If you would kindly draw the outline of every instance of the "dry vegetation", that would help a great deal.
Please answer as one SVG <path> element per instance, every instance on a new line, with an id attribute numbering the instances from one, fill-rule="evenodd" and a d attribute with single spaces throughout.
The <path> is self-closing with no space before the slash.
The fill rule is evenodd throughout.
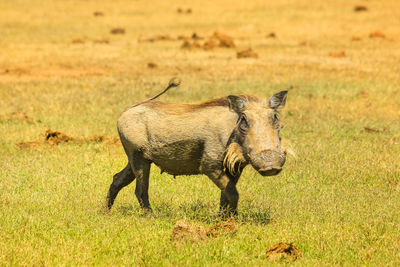
<path id="1" fill-rule="evenodd" d="M 245 265 L 288 264 L 285 256 L 273 261 L 264 252 L 273 244 L 285 244 L 299 251 L 296 265 L 400 265 L 400 4 L 398 0 L 340 1 L 283 0 L 279 1 L 224 1 L 153 1 L 151 5 L 144 1 L 81 1 L 20 0 L 0 2 L 0 155 L 0 265 Z M 171 244 L 171 233 L 176 222 L 182 219 L 205 230 L 218 222 L 218 189 L 204 176 L 172 177 L 152 167 L 150 196 L 155 216 L 149 217 L 139 210 L 132 184 L 121 192 L 110 214 L 101 211 L 112 176 L 126 164 L 123 148 L 118 145 L 115 123 L 118 116 L 126 107 L 158 93 L 172 76 L 179 76 L 184 83 L 161 97 L 164 101 L 194 102 L 235 93 L 267 97 L 277 91 L 289 88 L 287 107 L 281 114 L 285 126 L 281 134 L 292 141 L 298 159 L 289 158 L 283 172 L 275 177 L 263 178 L 247 167 L 237 187 L 241 195 L 235 235 L 224 234 L 199 242 L 188 241 L 176 246 Z"/>

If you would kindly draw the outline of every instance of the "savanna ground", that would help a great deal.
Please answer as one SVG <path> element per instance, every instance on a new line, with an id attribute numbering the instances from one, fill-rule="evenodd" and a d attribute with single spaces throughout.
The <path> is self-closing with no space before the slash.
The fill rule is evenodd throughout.
<path id="1" fill-rule="evenodd" d="M 0 265 L 235 265 L 258 266 L 272 263 L 265 256 L 265 248 L 279 242 L 293 242 L 304 254 L 294 265 L 400 265 L 400 4 L 398 0 L 318 1 L 224 1 L 143 1 L 19 1 L 0 1 L 0 170 Z M 125 107 L 160 92 L 173 75 L 182 78 L 182 86 L 162 96 L 161 100 L 173 102 L 194 102 L 234 94 L 250 94 L 266 98 L 279 91 L 290 87 L 287 104 L 281 116 L 285 126 L 281 134 L 292 142 L 298 158 L 289 157 L 282 173 L 274 177 L 262 177 L 248 166 L 237 185 L 240 195 L 237 234 L 221 235 L 208 241 L 173 244 L 170 239 L 173 225 L 178 220 L 184 219 L 196 225 L 208 227 L 219 221 L 218 215 L 219 191 L 205 176 L 173 177 L 152 167 L 150 183 L 150 200 L 155 213 L 153 217 L 145 216 L 139 209 L 132 184 L 121 191 L 110 214 L 102 211 L 111 176 L 127 164 L 122 147 L 116 142 L 85 141 L 96 135 L 111 139 L 117 137 L 116 120 Z M 184 40 L 175 40 L 180 36 L 190 37 L 194 32 L 201 37 L 210 36 L 216 31 L 232 36 L 236 48 L 180 49 Z M 51 145 L 42 142 L 31 146 L 17 144 L 43 139 L 47 129 L 57 130 L 82 141 Z M 251 47 L 259 58 L 236 58 L 236 52 Z M 169 36 L 171 40 L 140 41 L 159 35 Z M 110 34 L 112 28 L 124 28 L 125 34 Z M 356 5 L 367 6 L 367 11 L 354 12 Z"/>

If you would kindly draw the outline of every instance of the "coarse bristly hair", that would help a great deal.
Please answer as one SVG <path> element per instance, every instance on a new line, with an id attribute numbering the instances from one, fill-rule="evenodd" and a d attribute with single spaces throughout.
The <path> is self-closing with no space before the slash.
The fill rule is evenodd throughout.
<path id="1" fill-rule="evenodd" d="M 241 146 L 237 143 L 233 142 L 228 145 L 228 146 L 226 150 L 225 157 L 223 163 L 224 168 L 230 172 L 233 176 L 240 174 L 242 164 L 246 163 L 246 159 L 244 158 L 243 153 Z"/>

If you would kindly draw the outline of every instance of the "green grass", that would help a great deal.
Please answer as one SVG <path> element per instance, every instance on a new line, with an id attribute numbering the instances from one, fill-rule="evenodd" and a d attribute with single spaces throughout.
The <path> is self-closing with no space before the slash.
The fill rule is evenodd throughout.
<path id="1" fill-rule="evenodd" d="M 176 7 L 188 7 L 187 2 L 176 2 L 176 6 L 158 2 L 151 8 L 144 3 L 130 4 L 122 0 L 114 3 L 35 1 L 35 5 L 22 0 L 14 4 L 0 3 L 5 15 L 0 20 L 0 27 L 6 33 L 0 42 L 4 47 L 0 56 L 0 266 L 63 265 L 218 266 L 260 266 L 276 264 L 265 258 L 266 247 L 279 242 L 292 242 L 303 252 L 303 257 L 292 263 L 281 261 L 281 265 L 331 266 L 400 266 L 400 80 L 398 60 L 399 28 L 394 26 L 399 9 L 396 1 L 366 2 L 370 11 L 358 14 L 351 10 L 356 3 L 330 1 L 323 7 L 310 1 L 299 3 L 284 0 L 265 9 L 263 1 L 246 4 L 221 0 L 206 7 L 200 2 L 193 2 L 193 15 L 176 15 Z M 56 130 L 77 138 L 89 138 L 94 135 L 116 137 L 116 119 L 125 108 L 159 92 L 173 75 L 183 79 L 182 85 L 162 96 L 162 100 L 173 102 L 194 102 L 234 94 L 251 94 L 264 98 L 290 87 L 286 109 L 282 110 L 283 137 L 290 140 L 298 158 L 289 157 L 281 174 L 273 177 L 262 177 L 250 167 L 246 168 L 238 184 L 239 202 L 238 231 L 234 234 L 223 234 L 203 242 L 171 243 L 171 234 L 175 222 L 183 219 L 195 225 L 208 227 L 218 222 L 219 189 L 205 176 L 181 176 L 174 178 L 152 166 L 149 192 L 154 216 L 142 214 L 134 194 L 135 183 L 121 190 L 110 213 L 104 212 L 103 207 L 112 176 L 126 165 L 126 157 L 120 145 L 90 142 L 74 142 L 52 146 L 43 144 L 30 148 L 19 148 L 18 143 L 44 139 L 46 129 Z M 179 49 L 181 41 L 141 43 L 136 39 L 160 34 L 189 35 L 195 30 L 201 36 L 211 35 L 216 29 L 234 36 L 238 48 L 186 51 Z M 251 47 L 260 55 L 259 59 L 235 59 L 236 51 Z M 108 34 L 111 27 L 126 27 L 126 35 L 116 36 Z M 379 29 L 388 36 L 383 39 L 370 39 L 367 34 Z M 12 112 L 23 112 L 32 119 L 32 123 L 13 117 Z M 328 52 L 346 50 L 346 58 L 330 58 Z M 93 39 L 109 38 L 110 44 L 93 44 Z M 264 36 L 274 30 L 278 37 L 275 41 Z M 104 17 L 93 17 L 92 12 L 104 11 Z M 158 68 L 147 68 L 147 62 L 157 62 Z M 84 44 L 71 44 L 74 39 L 84 39 Z M 353 36 L 362 37 L 361 41 L 351 42 Z"/>

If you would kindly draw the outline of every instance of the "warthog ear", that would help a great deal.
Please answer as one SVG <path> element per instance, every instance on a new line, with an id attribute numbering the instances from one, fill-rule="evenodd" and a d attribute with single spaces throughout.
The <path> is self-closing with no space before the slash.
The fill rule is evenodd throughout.
<path id="1" fill-rule="evenodd" d="M 238 96 L 232 95 L 227 96 L 229 103 L 229 108 L 234 111 L 239 113 L 244 111 L 246 107 L 246 100 L 243 98 Z"/>
<path id="2" fill-rule="evenodd" d="M 286 99 L 288 91 L 287 90 L 279 92 L 272 96 L 269 100 L 269 107 L 273 109 L 278 109 L 276 108 L 284 107 L 286 102 Z"/>

